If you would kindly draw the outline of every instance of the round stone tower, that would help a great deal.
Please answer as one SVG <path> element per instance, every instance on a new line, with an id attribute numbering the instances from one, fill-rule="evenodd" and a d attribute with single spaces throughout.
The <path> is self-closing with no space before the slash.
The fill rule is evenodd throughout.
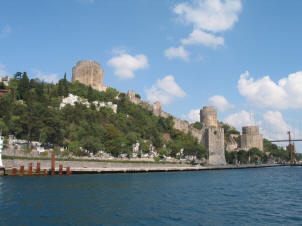
<path id="1" fill-rule="evenodd" d="M 263 149 L 263 137 L 259 132 L 259 127 L 257 126 L 244 126 L 246 127 L 242 127 L 242 134 L 240 137 L 240 148 L 245 150 L 249 150 L 249 149 L 254 147 L 257 148 L 262 151 Z"/>
<path id="2" fill-rule="evenodd" d="M 103 91 L 107 89 L 104 85 L 104 77 L 103 73 L 104 73 L 103 69 L 98 62 L 92 61 L 79 61 L 72 69 L 72 81 L 78 81 L 99 91 Z"/>
<path id="3" fill-rule="evenodd" d="M 218 127 L 217 112 L 217 110 L 212 106 L 204 106 L 203 109 L 200 110 L 200 120 L 201 124 L 207 127 Z"/>
<path id="4" fill-rule="evenodd" d="M 242 134 L 254 135 L 258 135 L 259 133 L 259 127 L 257 126 L 244 126 L 246 127 L 242 127 Z"/>

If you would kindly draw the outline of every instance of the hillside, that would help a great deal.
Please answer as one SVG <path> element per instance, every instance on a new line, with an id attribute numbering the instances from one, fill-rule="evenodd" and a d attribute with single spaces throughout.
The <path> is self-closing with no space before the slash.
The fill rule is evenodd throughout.
<path id="1" fill-rule="evenodd" d="M 102 150 L 109 153 L 114 156 L 118 156 L 123 153 L 131 157 L 133 145 L 137 142 L 140 143 L 143 152 L 148 153 L 154 149 L 162 156 L 168 156 L 177 157 L 183 148 L 183 155 L 195 155 L 200 158 L 206 157 L 207 153 L 205 148 L 197 142 L 196 138 L 179 131 L 173 128 L 173 120 L 155 116 L 147 110 L 130 102 L 126 97 L 126 95 L 112 88 L 108 88 L 105 92 L 100 92 L 77 82 L 70 83 L 66 80 L 66 76 L 56 84 L 52 84 L 46 83 L 37 79 L 29 79 L 26 72 L 22 73 L 18 72 L 13 79 L 10 80 L 8 88 L 11 92 L 0 98 L 0 126 L 4 136 L 13 134 L 20 139 L 25 139 L 29 141 L 39 140 L 45 145 L 53 147 L 65 147 L 67 153 L 72 153 L 77 156 L 86 155 L 89 153 L 96 153 Z M 71 94 L 76 95 L 85 99 L 89 102 L 89 106 L 77 102 L 74 106 L 68 105 L 62 108 L 59 108 L 63 98 Z M 117 111 L 115 114 L 110 108 L 99 106 L 95 106 L 94 101 L 117 104 Z"/>

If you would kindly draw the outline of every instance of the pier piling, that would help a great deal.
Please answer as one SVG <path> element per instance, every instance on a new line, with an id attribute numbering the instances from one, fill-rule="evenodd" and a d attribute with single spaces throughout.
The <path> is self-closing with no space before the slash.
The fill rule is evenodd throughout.
<path id="1" fill-rule="evenodd" d="M 12 175 L 15 176 L 17 175 L 17 168 L 13 168 Z"/>
<path id="2" fill-rule="evenodd" d="M 40 163 L 37 163 L 36 171 L 36 175 L 39 176 L 40 176 Z"/>
<path id="3" fill-rule="evenodd" d="M 28 176 L 32 176 L 32 163 L 29 163 L 28 172 Z"/>
<path id="4" fill-rule="evenodd" d="M 20 176 L 24 176 L 24 165 L 21 165 L 20 168 Z"/>
<path id="5" fill-rule="evenodd" d="M 51 168 L 51 176 L 54 176 L 55 174 L 55 153 L 52 153 L 52 157 Z"/>
<path id="6" fill-rule="evenodd" d="M 46 176 L 48 175 L 48 170 L 46 169 L 44 169 L 44 171 L 43 175 Z"/>
<path id="7" fill-rule="evenodd" d="M 68 176 L 72 174 L 71 173 L 70 167 L 67 167 L 66 170 L 67 170 L 66 173 Z"/>
<path id="8" fill-rule="evenodd" d="M 62 176 L 63 170 L 63 165 L 60 164 L 59 167 L 59 176 Z"/>

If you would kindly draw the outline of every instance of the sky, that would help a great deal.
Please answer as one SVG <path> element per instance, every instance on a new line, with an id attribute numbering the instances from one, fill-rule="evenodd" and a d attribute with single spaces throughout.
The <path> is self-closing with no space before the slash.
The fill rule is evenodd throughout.
<path id="1" fill-rule="evenodd" d="M 294 138 L 302 138 L 302 122 L 301 118 L 302 102 L 302 48 L 301 41 L 302 1 L 298 0 L 183 0 L 55 0 L 0 0 L 0 76 L 12 76 L 17 72 L 27 72 L 32 79 L 36 77 L 48 82 L 57 82 L 67 72 L 67 78 L 71 80 L 73 66 L 80 60 L 93 60 L 99 62 L 104 69 L 104 84 L 124 92 L 134 90 L 151 103 L 155 101 L 161 101 L 164 110 L 180 118 L 193 122 L 199 120 L 199 109 L 209 104 L 217 107 L 219 120 L 230 124 L 240 130 L 243 125 L 258 125 L 266 139 L 286 139 L 288 129 L 292 132 Z"/>

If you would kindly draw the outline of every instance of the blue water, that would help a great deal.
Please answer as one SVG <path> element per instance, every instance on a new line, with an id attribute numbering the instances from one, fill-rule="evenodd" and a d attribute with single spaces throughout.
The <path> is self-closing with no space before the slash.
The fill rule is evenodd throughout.
<path id="1" fill-rule="evenodd" d="M 83 175 L 44 177 L 0 177 L 0 225 L 302 225 L 302 167 L 278 167 L 272 168 L 214 171 L 182 172 L 123 174 Z"/>

